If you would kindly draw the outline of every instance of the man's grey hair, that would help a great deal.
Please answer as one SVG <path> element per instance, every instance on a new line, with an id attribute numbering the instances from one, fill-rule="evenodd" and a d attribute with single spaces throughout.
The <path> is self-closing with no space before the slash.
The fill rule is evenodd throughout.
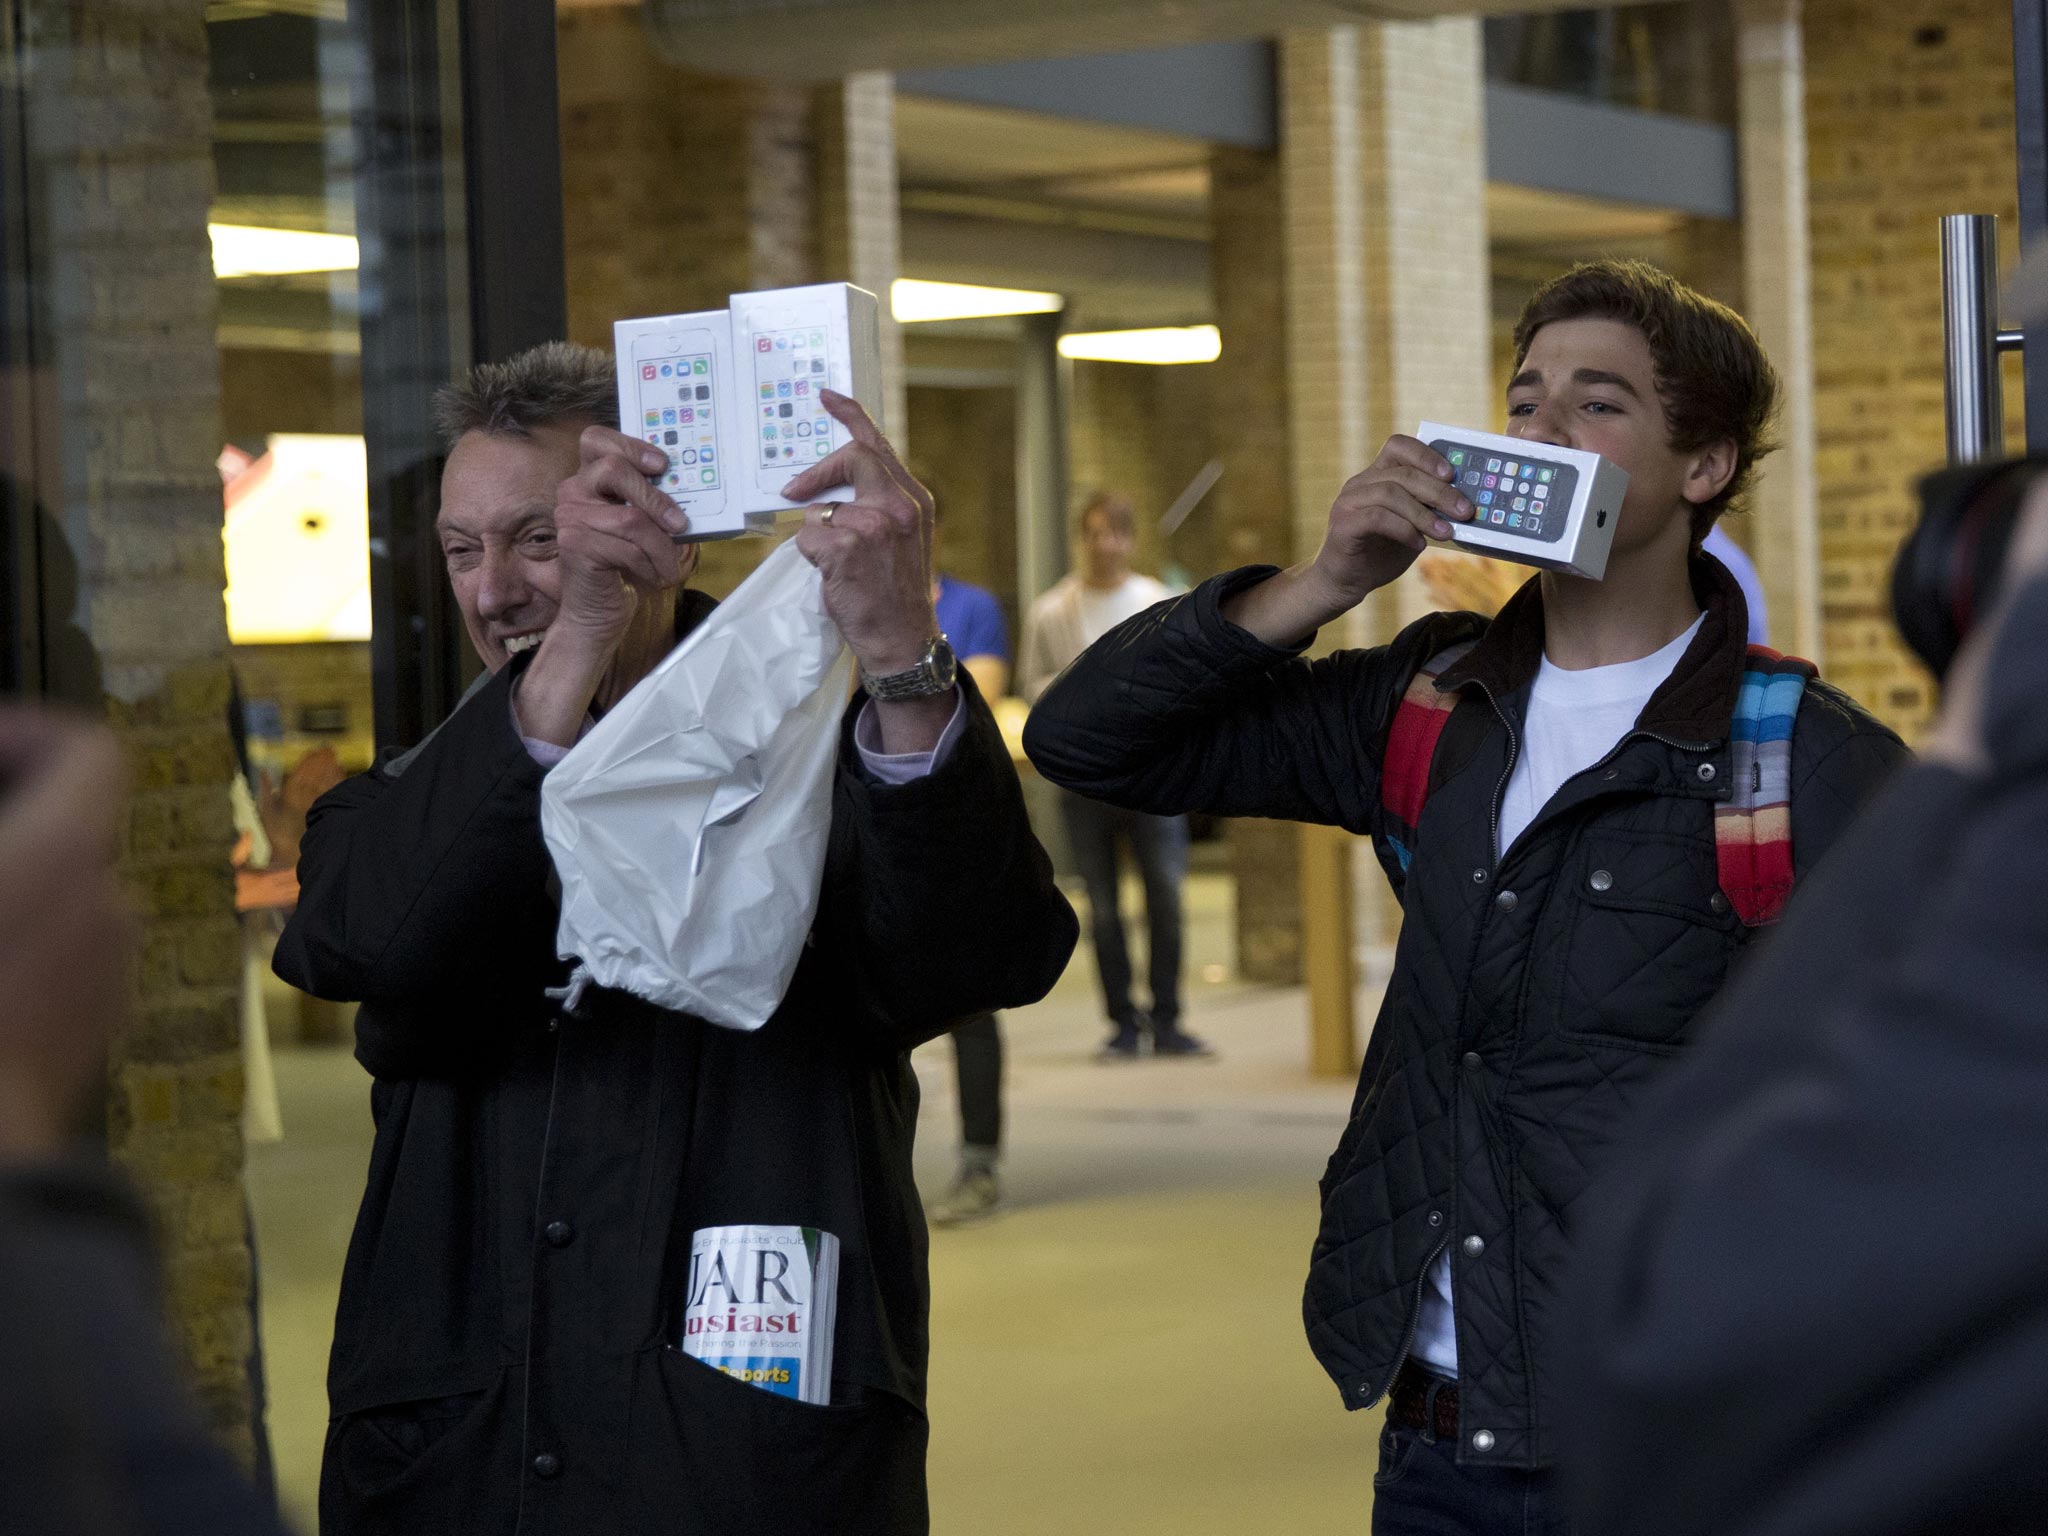
<path id="1" fill-rule="evenodd" d="M 439 388 L 434 399 L 434 422 L 447 450 L 472 431 L 492 436 L 527 437 L 537 428 L 565 424 L 616 426 L 619 416 L 614 360 L 606 352 L 564 341 L 551 341 L 531 348 L 502 362 L 479 364 L 462 380 Z"/>

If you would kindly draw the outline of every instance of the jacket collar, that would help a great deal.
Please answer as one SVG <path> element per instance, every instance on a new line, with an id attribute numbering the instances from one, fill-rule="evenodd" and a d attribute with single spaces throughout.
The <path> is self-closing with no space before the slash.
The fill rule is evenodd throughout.
<path id="1" fill-rule="evenodd" d="M 1705 620 L 1675 668 L 1647 702 L 1636 728 L 1685 742 L 1718 743 L 1727 736 L 1747 657 L 1748 620 L 1745 599 L 1733 576 L 1713 557 L 1696 552 L 1689 567 L 1692 586 Z M 1509 599 L 1472 650 L 1435 680 L 1439 692 L 1476 683 L 1498 701 L 1519 692 L 1534 679 L 1543 653 L 1545 629 L 1540 578 L 1533 578 Z"/>

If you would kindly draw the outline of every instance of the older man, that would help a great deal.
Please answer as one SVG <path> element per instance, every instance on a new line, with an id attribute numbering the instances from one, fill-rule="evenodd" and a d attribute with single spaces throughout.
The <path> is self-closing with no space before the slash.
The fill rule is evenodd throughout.
<path id="1" fill-rule="evenodd" d="M 757 1033 L 730 1032 L 603 990 L 566 1013 L 547 993 L 565 974 L 555 955 L 556 902 L 538 817 L 541 780 L 592 719 L 622 698 L 712 606 L 682 586 L 694 563 L 681 511 L 649 483 L 662 454 L 616 431 L 609 359 L 557 343 L 476 372 L 440 402 L 449 450 L 438 529 L 457 604 L 490 675 L 423 745 L 337 788 L 313 808 L 299 869 L 304 896 L 277 952 L 280 975 L 323 997 L 360 1000 L 356 1055 L 372 1075 L 377 1137 L 342 1288 L 329 1380 L 332 1414 L 321 1486 L 322 1528 L 337 1533 L 731 1531 L 767 1520 L 783 1531 L 923 1532 L 927 1292 L 924 1231 L 909 1165 L 918 1096 L 905 1053 L 964 1013 L 1036 1000 L 1070 956 L 1077 927 L 1030 832 L 1001 734 L 969 678 L 956 672 L 933 618 L 928 561 L 931 504 L 854 401 L 825 397 L 854 440 L 787 486 L 795 500 L 850 483 L 852 501 L 812 510 L 798 538 L 868 685 L 845 718 L 822 903 L 805 957 L 777 1015 Z M 822 1227 L 840 1239 L 831 1405 L 811 1406 L 729 1378 L 678 1351 L 693 1231 L 735 1223 Z"/>

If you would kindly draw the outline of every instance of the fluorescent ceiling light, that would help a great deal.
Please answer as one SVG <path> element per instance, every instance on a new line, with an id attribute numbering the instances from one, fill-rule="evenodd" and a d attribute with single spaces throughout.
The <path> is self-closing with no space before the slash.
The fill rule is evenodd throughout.
<path id="1" fill-rule="evenodd" d="M 1180 364 L 1212 362 L 1220 356 L 1220 333 L 1215 324 L 1067 334 L 1058 339 L 1058 352 L 1070 359 L 1148 364 Z"/>
<path id="2" fill-rule="evenodd" d="M 356 270 L 359 265 L 359 244 L 353 236 L 311 231 L 213 223 L 208 226 L 212 244 L 214 270 L 217 278 Z"/>
<path id="3" fill-rule="evenodd" d="M 924 280 L 896 279 L 891 288 L 892 315 L 900 324 L 1056 312 L 1062 308 L 1065 300 L 1057 293 Z"/>

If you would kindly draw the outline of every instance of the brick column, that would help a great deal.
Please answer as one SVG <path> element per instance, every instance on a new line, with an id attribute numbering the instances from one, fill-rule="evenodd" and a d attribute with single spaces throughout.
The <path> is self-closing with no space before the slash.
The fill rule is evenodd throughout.
<path id="1" fill-rule="evenodd" d="M 724 307 L 731 292 L 809 282 L 814 274 L 816 172 L 809 94 L 804 88 L 692 74 L 652 54 L 638 16 L 629 9 L 564 10 L 557 25 L 570 339 L 610 349 L 612 321 L 625 316 Z"/>
<path id="2" fill-rule="evenodd" d="M 1737 21 L 1738 111 L 1743 222 L 1744 310 L 1778 372 L 1784 390 L 1777 432 L 1781 448 L 1763 466 L 1747 519 L 1736 519 L 1762 578 L 1775 646 L 1822 663 L 1820 540 L 1817 503 L 1815 365 L 1809 221 L 1805 81 L 1799 0 L 1741 0 Z"/>
<path id="3" fill-rule="evenodd" d="M 251 1275 L 241 1179 L 240 953 L 227 855 L 232 842 L 221 484 L 213 460 L 221 445 L 215 293 L 206 223 L 213 187 L 208 51 L 201 8 L 173 0 L 33 1 L 21 10 L 29 121 L 28 213 L 43 289 L 48 369 L 39 382 L 58 396 L 41 497 L 55 525 L 45 567 L 46 597 L 65 612 L 53 561 L 75 561 L 76 599 L 51 654 L 57 689 L 76 704 L 102 707 L 128 747 L 136 781 L 121 854 L 141 915 L 142 955 L 133 1024 L 111 1051 L 107 1125 L 110 1150 L 138 1181 L 159 1217 L 173 1326 L 212 1425 L 246 1462 L 255 1442 L 246 1368 L 252 1352 Z"/>
<path id="4" fill-rule="evenodd" d="M 1369 24 L 1286 35 L 1280 47 L 1280 92 L 1287 313 L 1291 493 L 1298 553 L 1318 547 L 1336 490 L 1369 462 L 1387 435 L 1425 418 L 1486 424 L 1493 420 L 1480 33 L 1476 22 L 1456 20 Z M 1376 864 L 1358 841 L 1316 829 L 1302 833 L 1303 896 L 1317 1071 L 1342 1070 L 1339 1036 L 1349 1034 L 1352 910 L 1362 915 L 1358 931 L 1378 946 L 1390 940 L 1399 918 Z M 1379 643 L 1431 604 L 1419 580 L 1410 579 L 1370 601 L 1320 638 L 1328 646 Z M 1314 925 L 1334 923 L 1344 941 L 1340 956 Z"/>
<path id="5" fill-rule="evenodd" d="M 1366 306 L 1366 192 L 1361 133 L 1359 28 L 1289 33 L 1280 43 L 1281 170 L 1285 277 L 1290 502 L 1296 549 L 1310 553 L 1320 546 L 1330 503 L 1343 482 L 1367 463 L 1375 444 L 1370 443 Z M 1354 643 L 1355 615 L 1327 638 L 1337 643 Z"/>
<path id="6" fill-rule="evenodd" d="M 890 310 L 891 287 L 900 272 L 898 187 L 894 133 L 893 76 L 872 72 L 852 75 L 818 89 L 814 109 L 817 153 L 818 247 L 816 266 L 821 281 L 845 280 L 875 293 L 881 304 L 881 336 L 884 372 L 884 426 L 900 453 L 909 451 L 902 334 Z"/>
<path id="7" fill-rule="evenodd" d="M 1211 153 L 1210 213 L 1215 311 L 1225 350 L 1221 362 L 1230 379 L 1227 408 L 1212 412 L 1215 450 L 1225 469 L 1207 504 L 1195 514 L 1207 524 L 1207 542 L 1220 569 L 1259 561 L 1285 565 L 1295 557 L 1289 454 L 1289 414 L 1284 252 L 1274 233 L 1284 227 L 1281 161 L 1276 153 L 1220 146 Z M 1302 980 L 1298 832 L 1283 823 L 1243 818 L 1229 828 L 1236 893 L 1237 969 L 1244 980 L 1291 985 Z"/>
<path id="8" fill-rule="evenodd" d="M 1413 432 L 1421 419 L 1491 427 L 1501 414 L 1492 386 L 1481 33 L 1477 20 L 1454 18 L 1427 22 L 1381 23 L 1361 28 L 1361 146 L 1366 187 L 1367 329 L 1370 362 L 1369 455 L 1392 432 Z M 1412 574 L 1390 590 L 1379 611 L 1379 639 L 1436 607 L 1419 576 Z"/>
<path id="9" fill-rule="evenodd" d="M 1822 590 L 1822 632 L 1829 676 L 1911 741 L 1933 712 L 1933 683 L 1905 651 L 1889 620 L 1889 575 L 1896 548 L 1917 517 L 1914 482 L 1944 461 L 1943 344 L 1938 218 L 1958 211 L 2000 215 L 2002 269 L 2016 261 L 2017 207 L 2010 6 L 2003 0 L 1806 0 L 1805 23 L 1824 44 L 1804 61 L 1812 284 L 1815 432 Z M 2008 442 L 2017 443 L 2023 407 L 2016 374 L 2008 374 Z"/>
<path id="10" fill-rule="evenodd" d="M 1362 155 L 1359 28 L 1286 33 L 1279 46 L 1280 163 L 1285 281 L 1290 503 L 1296 551 L 1312 552 L 1321 545 L 1330 502 L 1344 481 L 1366 463 L 1369 453 L 1365 259 L 1365 174 Z M 1358 841 L 1333 828 L 1297 828 L 1302 965 L 1309 992 L 1310 1068 L 1316 1075 L 1342 1077 L 1356 1070 L 1358 1035 L 1354 1004 L 1354 952 L 1361 910 L 1367 931 L 1378 931 L 1385 899 L 1360 879 Z M 1317 647 L 1324 651 L 1362 642 L 1366 627 L 1361 611 L 1325 628 Z"/>

